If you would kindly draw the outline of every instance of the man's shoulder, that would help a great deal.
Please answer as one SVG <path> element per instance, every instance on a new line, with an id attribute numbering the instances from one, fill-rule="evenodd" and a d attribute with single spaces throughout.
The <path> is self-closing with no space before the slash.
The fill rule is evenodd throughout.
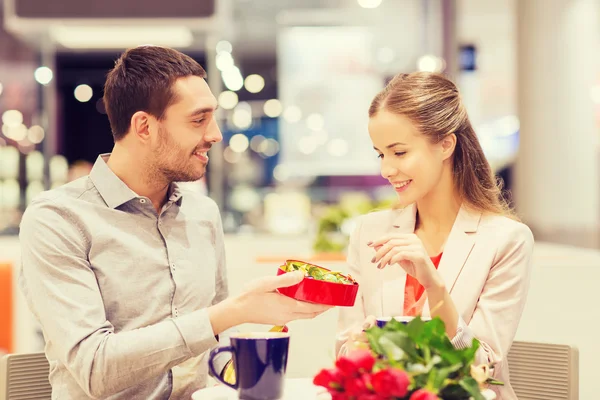
<path id="1" fill-rule="evenodd" d="M 69 210 L 72 210 L 75 203 L 83 198 L 94 189 L 93 185 L 86 176 L 49 190 L 43 192 L 34 197 L 31 202 L 27 207 L 22 219 L 31 219 L 36 220 L 43 217 L 57 214 L 63 217 L 70 213 Z"/>
<path id="2" fill-rule="evenodd" d="M 54 203 L 58 204 L 63 203 L 68 203 L 69 201 L 79 199 L 95 187 L 89 179 L 89 176 L 85 176 L 68 183 L 49 190 L 45 191 L 34 197 L 30 205 L 30 206 L 37 205 L 44 205 L 50 203 Z"/>

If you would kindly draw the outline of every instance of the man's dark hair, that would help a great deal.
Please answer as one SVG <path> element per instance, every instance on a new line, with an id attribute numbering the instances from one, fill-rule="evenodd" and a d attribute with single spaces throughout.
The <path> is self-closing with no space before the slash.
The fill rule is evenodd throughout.
<path id="1" fill-rule="evenodd" d="M 125 51 L 116 62 L 114 68 L 108 73 L 104 89 L 103 101 L 107 112 L 115 142 L 123 138 L 128 131 L 133 114 L 139 111 L 145 111 L 159 119 L 164 118 L 165 109 L 178 100 L 172 90 L 172 86 L 178 78 L 193 76 L 206 77 L 206 72 L 197 62 L 190 57 L 173 49 L 155 46 L 141 46 Z"/>

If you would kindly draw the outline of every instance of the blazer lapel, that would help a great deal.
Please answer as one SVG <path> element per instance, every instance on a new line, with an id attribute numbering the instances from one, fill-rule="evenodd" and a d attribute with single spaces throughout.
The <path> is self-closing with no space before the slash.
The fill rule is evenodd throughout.
<path id="1" fill-rule="evenodd" d="M 443 255 L 439 265 L 438 270 L 442 278 L 446 285 L 448 292 L 451 292 L 457 279 L 461 272 L 468 258 L 475 243 L 475 236 L 474 234 L 477 230 L 481 216 L 481 212 L 469 211 L 463 206 L 459 211 L 455 222 L 444 247 Z M 427 299 L 422 311 L 424 316 L 429 316 L 429 304 Z"/>

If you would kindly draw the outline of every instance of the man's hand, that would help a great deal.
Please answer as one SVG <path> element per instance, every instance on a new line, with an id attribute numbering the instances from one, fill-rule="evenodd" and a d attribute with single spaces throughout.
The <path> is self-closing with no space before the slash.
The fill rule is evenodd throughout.
<path id="1" fill-rule="evenodd" d="M 215 335 L 231 327 L 246 323 L 278 325 L 284 325 L 292 321 L 302 319 L 312 319 L 333 307 L 299 301 L 277 293 L 277 288 L 293 286 L 304 280 L 304 274 L 300 271 L 259 279 L 251 283 L 248 288 L 240 295 L 209 308 L 209 315 Z"/>

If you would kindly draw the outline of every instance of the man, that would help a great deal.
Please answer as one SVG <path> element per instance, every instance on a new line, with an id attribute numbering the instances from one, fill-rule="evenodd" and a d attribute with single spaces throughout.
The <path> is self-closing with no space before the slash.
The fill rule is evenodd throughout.
<path id="1" fill-rule="evenodd" d="M 258 281 L 238 297 L 228 298 L 222 228 L 217 206 L 212 200 L 193 192 L 185 192 L 173 182 L 200 180 L 205 173 L 209 148 L 223 138 L 213 115 L 218 103 L 204 80 L 205 71 L 192 59 L 172 49 L 144 45 L 125 52 L 108 75 L 105 87 L 104 100 L 115 141 L 113 153 L 100 156 L 89 175 L 38 197 L 26 211 L 21 224 L 22 266 L 20 285 L 44 333 L 54 399 L 147 399 L 190 398 L 191 393 L 205 385 L 207 376 L 206 352 L 218 344 L 218 335 L 241 323 L 284 324 L 294 319 L 312 318 L 326 310 L 323 306 L 298 302 L 278 294 L 275 288 L 297 284 L 303 276 L 288 274 Z"/>

